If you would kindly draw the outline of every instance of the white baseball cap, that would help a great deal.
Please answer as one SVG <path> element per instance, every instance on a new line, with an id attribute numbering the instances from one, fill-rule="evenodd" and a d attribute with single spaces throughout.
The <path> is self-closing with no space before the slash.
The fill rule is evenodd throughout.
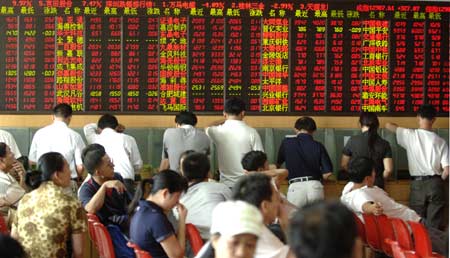
<path id="1" fill-rule="evenodd" d="M 210 230 L 211 234 L 219 233 L 222 236 L 233 236 L 241 234 L 252 234 L 256 236 L 260 235 L 264 226 L 262 216 L 259 210 L 254 206 L 242 201 L 227 201 L 218 204 L 213 211 L 212 216 L 212 222 Z"/>

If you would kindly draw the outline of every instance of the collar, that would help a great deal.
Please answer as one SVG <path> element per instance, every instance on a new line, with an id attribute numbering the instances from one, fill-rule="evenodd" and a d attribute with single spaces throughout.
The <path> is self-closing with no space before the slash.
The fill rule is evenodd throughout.
<path id="1" fill-rule="evenodd" d="M 117 133 L 114 129 L 110 128 L 106 128 L 102 130 L 101 133 L 101 134 L 105 134 L 103 133 L 108 134 L 112 134 Z"/>
<path id="2" fill-rule="evenodd" d="M 225 121 L 224 124 L 238 124 L 245 125 L 246 123 L 242 120 L 229 119 Z"/>
<path id="3" fill-rule="evenodd" d="M 190 129 L 194 128 L 194 126 L 187 124 L 183 124 L 178 127 L 180 128 L 186 129 Z"/>
<path id="4" fill-rule="evenodd" d="M 164 213 L 163 209 L 155 203 L 151 201 L 145 200 L 140 200 L 139 202 L 139 206 L 147 208 L 152 209 L 152 211 L 155 211 L 160 213 Z"/>
<path id="5" fill-rule="evenodd" d="M 313 139 L 313 136 L 307 133 L 298 133 L 297 136 L 298 138 L 305 139 Z"/>
<path id="6" fill-rule="evenodd" d="M 55 126 L 64 127 L 68 127 L 68 126 L 65 122 L 61 121 L 54 120 L 53 125 Z"/>

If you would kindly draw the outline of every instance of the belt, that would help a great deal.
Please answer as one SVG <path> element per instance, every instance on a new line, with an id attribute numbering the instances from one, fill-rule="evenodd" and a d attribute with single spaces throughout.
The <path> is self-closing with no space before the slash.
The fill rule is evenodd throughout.
<path id="1" fill-rule="evenodd" d="M 423 181 L 438 177 L 442 177 L 439 175 L 430 175 L 426 176 L 411 176 L 412 179 L 416 181 Z"/>
<path id="2" fill-rule="evenodd" d="M 302 182 L 314 180 L 318 180 L 316 179 L 312 176 L 305 176 L 303 177 L 297 177 L 289 180 L 289 184 L 295 183 L 298 182 Z"/>

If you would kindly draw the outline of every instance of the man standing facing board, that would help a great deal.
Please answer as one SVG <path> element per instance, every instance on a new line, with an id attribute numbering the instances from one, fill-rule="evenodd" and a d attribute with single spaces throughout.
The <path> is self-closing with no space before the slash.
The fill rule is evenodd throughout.
<path id="1" fill-rule="evenodd" d="M 396 134 L 397 141 L 399 145 L 406 149 L 409 169 L 412 178 L 410 196 L 410 207 L 417 212 L 420 216 L 425 218 L 427 225 L 437 228 L 440 226 L 444 213 L 445 202 L 444 183 L 448 176 L 449 172 L 449 152 L 448 145 L 445 140 L 432 131 L 432 126 L 436 119 L 436 110 L 432 105 L 426 104 L 419 108 L 417 116 L 419 127 L 418 129 L 409 129 L 400 127 L 396 124 L 392 123 L 387 123 L 385 127 Z"/>
<path id="2" fill-rule="evenodd" d="M 245 102 L 238 98 L 232 97 L 225 101 L 223 114 L 226 120 L 218 121 L 206 129 L 206 133 L 211 140 L 215 145 L 217 149 L 220 174 L 220 182 L 232 188 L 234 184 L 240 177 L 244 175 L 244 170 L 241 164 L 241 160 L 246 153 L 253 150 L 259 150 L 263 151 L 262 143 L 259 135 L 255 129 L 249 126 L 243 121 L 245 114 Z"/>

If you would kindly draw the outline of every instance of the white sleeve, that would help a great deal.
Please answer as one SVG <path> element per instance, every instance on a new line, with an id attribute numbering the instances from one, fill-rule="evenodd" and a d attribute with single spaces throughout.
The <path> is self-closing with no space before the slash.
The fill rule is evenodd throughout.
<path id="1" fill-rule="evenodd" d="M 398 127 L 396 131 L 396 135 L 397 141 L 399 145 L 406 149 L 408 144 L 410 141 L 411 136 L 414 131 L 413 129 L 409 129 L 400 127 Z"/>
<path id="2" fill-rule="evenodd" d="M 85 125 L 83 129 L 84 133 L 85 136 L 88 144 L 90 144 L 95 143 L 97 136 L 96 129 L 97 131 L 97 124 L 95 123 L 91 123 L 86 125 Z"/>
<path id="3" fill-rule="evenodd" d="M 31 143 L 28 157 L 29 161 L 36 162 L 37 162 L 38 157 L 37 156 L 37 143 L 39 136 L 39 131 L 37 131 L 34 136 Z"/>
<path id="4" fill-rule="evenodd" d="M 362 191 L 358 191 L 358 193 L 354 195 L 354 197 L 352 200 L 350 204 L 353 210 L 354 210 L 357 212 L 363 213 L 363 205 L 368 202 L 375 201 Z"/>
<path id="5" fill-rule="evenodd" d="M 75 145 L 76 143 L 74 155 L 75 164 L 78 165 L 82 165 L 82 157 L 81 159 L 83 149 L 86 147 L 86 146 L 82 138 L 79 134 L 76 134 L 75 139 Z"/>
<path id="6" fill-rule="evenodd" d="M 205 130 L 206 135 L 209 137 L 212 142 L 215 142 L 214 135 L 215 132 L 213 131 L 217 128 L 214 126 L 210 126 L 212 127 L 207 127 Z"/>
<path id="7" fill-rule="evenodd" d="M 254 130 L 252 142 L 252 150 L 255 151 L 263 151 L 264 153 L 264 150 L 261 139 L 259 133 L 255 130 Z"/>
<path id="8" fill-rule="evenodd" d="M 134 138 L 130 136 L 129 137 L 127 141 L 129 142 L 130 154 L 130 161 L 136 173 L 142 168 L 143 164 L 139 150 L 136 142 Z"/>
<path id="9" fill-rule="evenodd" d="M 442 151 L 441 158 L 441 164 L 442 168 L 443 168 L 450 165 L 449 162 L 449 146 L 445 143 Z"/>
<path id="10" fill-rule="evenodd" d="M 25 190 L 22 188 L 20 186 L 14 178 L 8 176 L 8 180 L 7 178 L 1 178 L 2 184 L 1 188 L 6 188 L 1 195 L 0 193 L 0 206 L 10 206 L 16 204 L 22 197 L 25 193 Z"/>

